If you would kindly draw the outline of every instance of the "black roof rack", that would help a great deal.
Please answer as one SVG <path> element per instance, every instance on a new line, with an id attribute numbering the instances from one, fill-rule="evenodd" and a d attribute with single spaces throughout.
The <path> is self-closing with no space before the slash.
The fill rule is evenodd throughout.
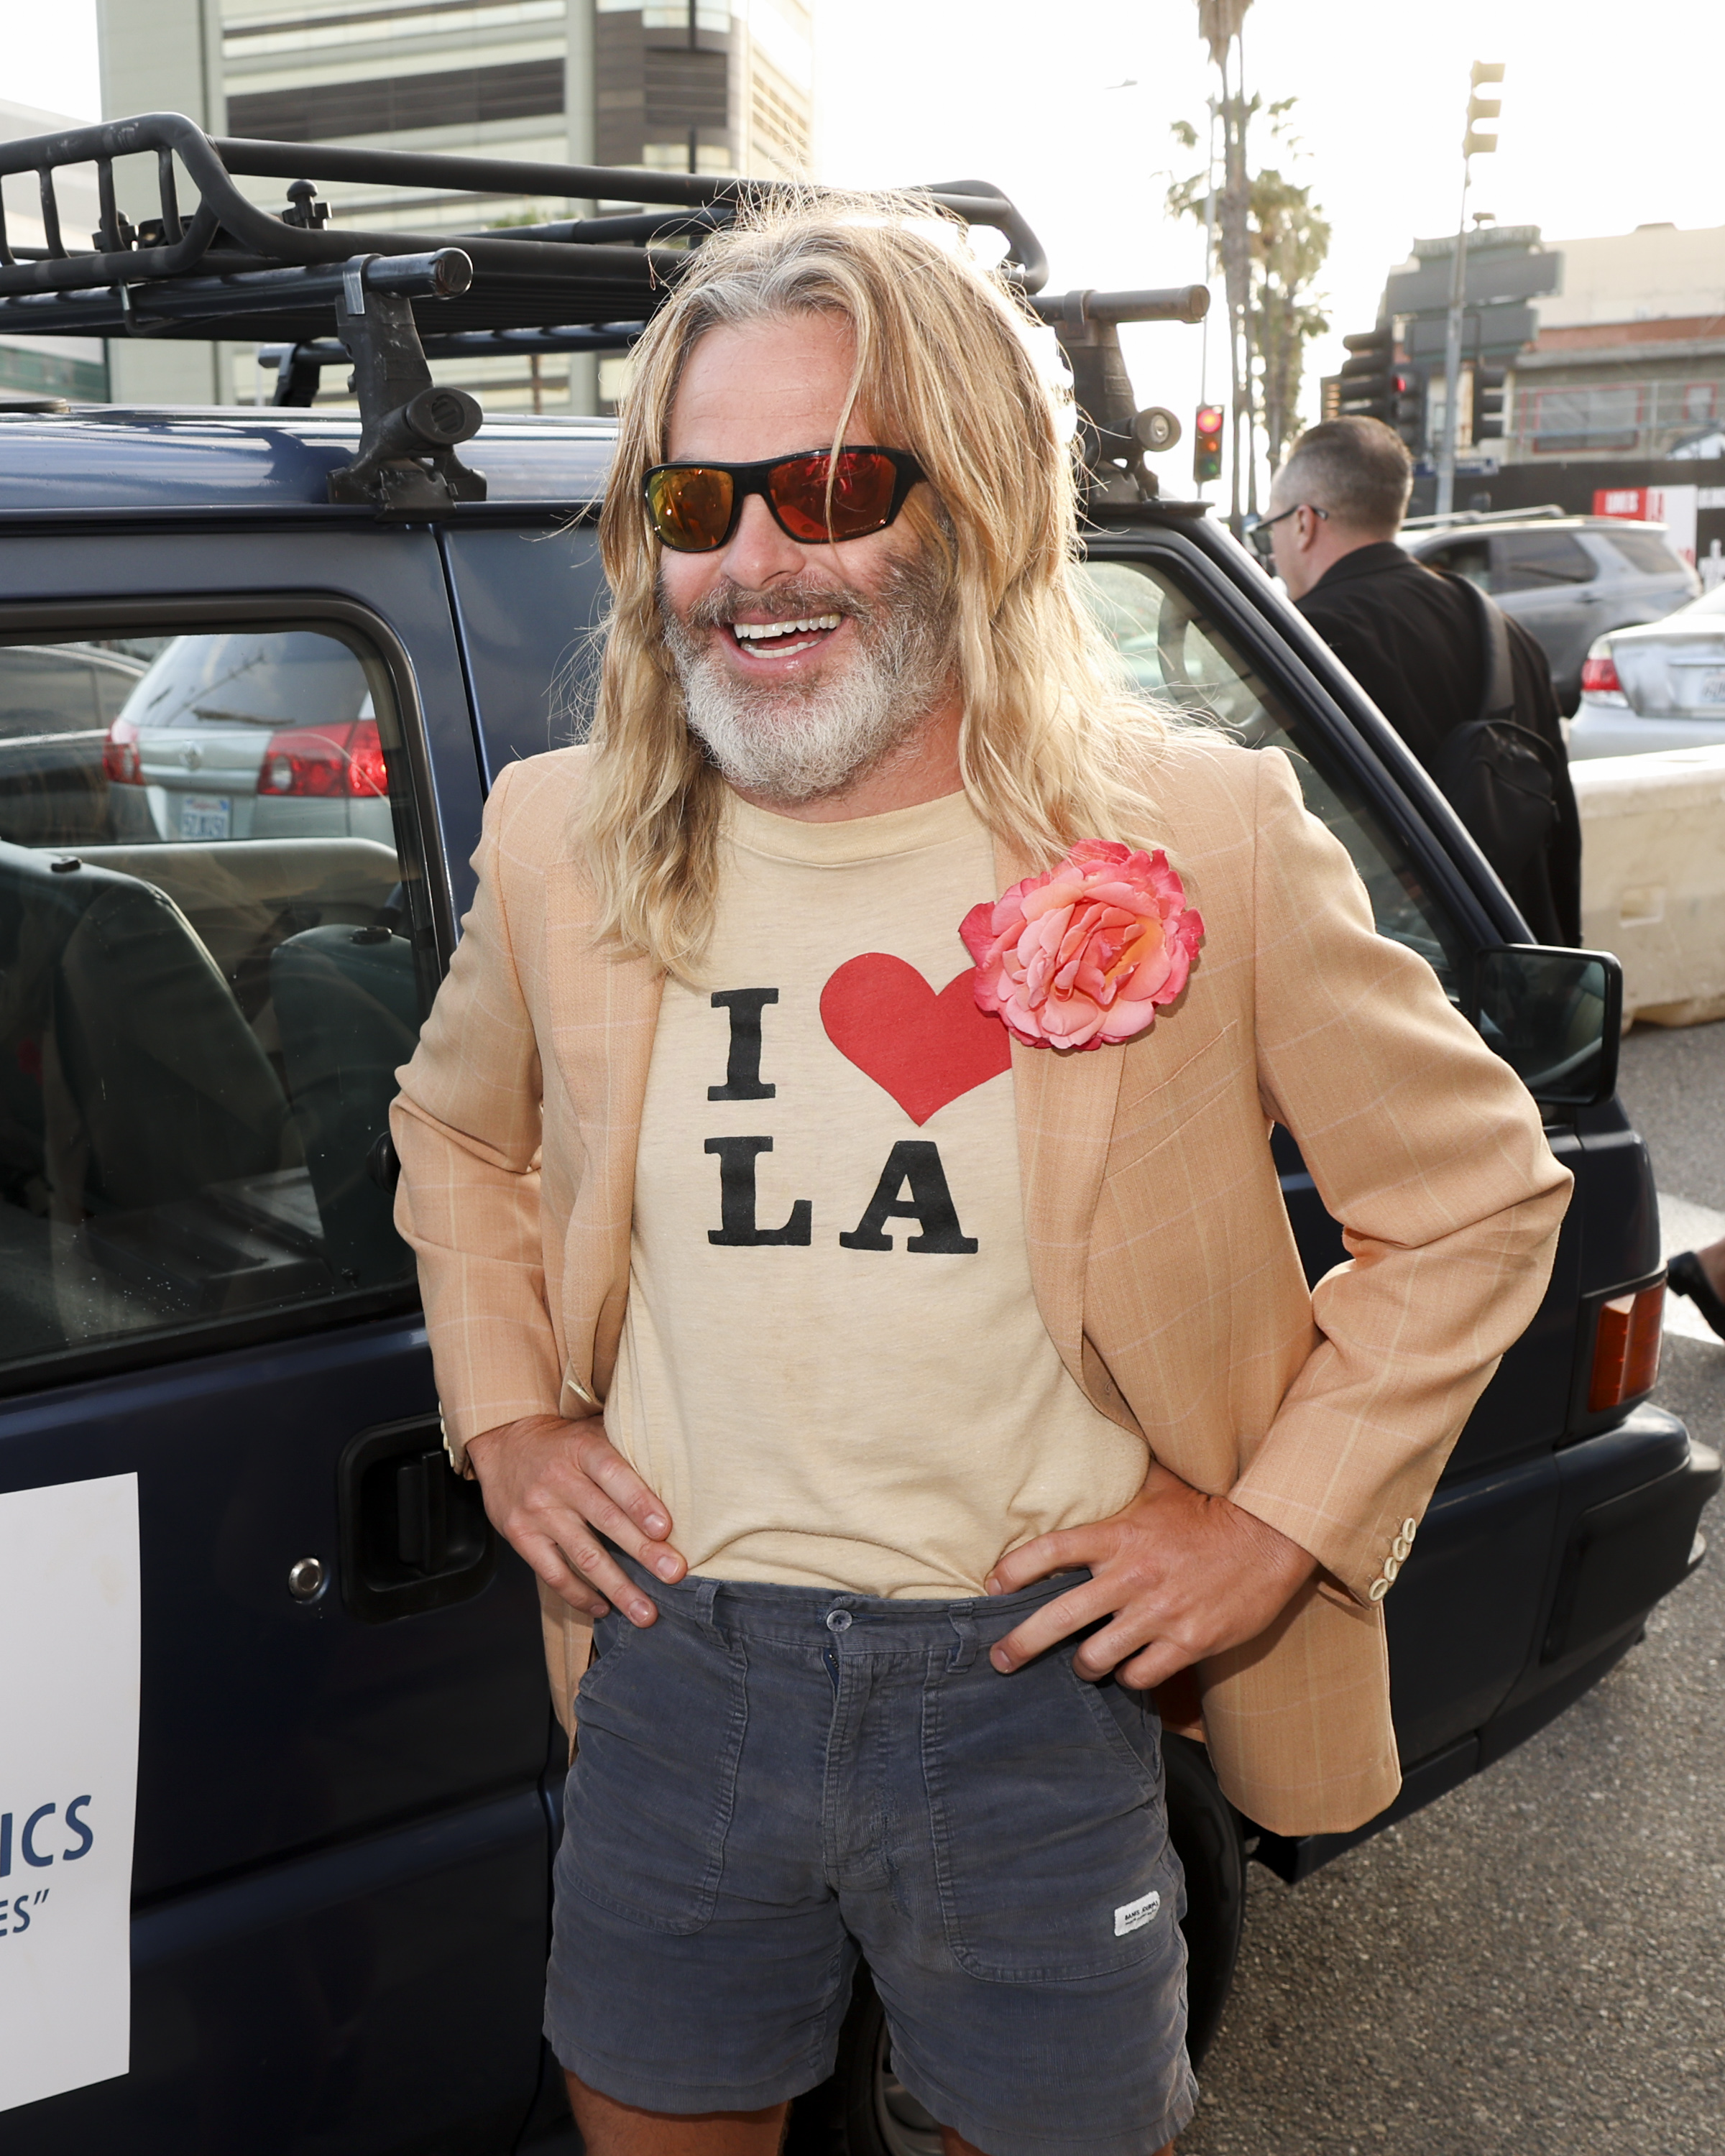
<path id="1" fill-rule="evenodd" d="M 449 514 L 458 500 L 483 498 L 484 480 L 453 454 L 481 424 L 478 403 L 461 390 L 434 388 L 425 359 L 553 351 L 626 351 L 667 293 L 691 248 L 732 220 L 742 203 L 775 192 L 775 182 L 454 155 L 211 137 L 182 115 L 158 113 L 0 144 L 0 174 L 37 174 L 46 245 L 13 246 L 0 203 L 0 334 L 255 341 L 276 361 L 278 404 L 311 404 L 323 365 L 352 361 L 362 425 L 360 457 L 330 480 L 333 500 L 371 502 L 378 515 L 397 519 Z M 1091 467 L 1111 496 L 1154 491 L 1142 450 L 1170 445 L 1135 423 L 1115 326 L 1122 321 L 1199 320 L 1209 304 L 1206 288 L 1039 298 L 1048 270 L 1040 244 L 1014 205 L 987 182 L 962 180 L 920 191 L 968 223 L 996 228 L 1007 242 L 1006 270 L 1071 357 Z M 334 227 L 316 183 L 333 181 L 452 192 L 655 205 L 639 212 L 438 233 Z M 54 172 L 94 162 L 101 221 L 87 249 L 68 245 L 59 211 Z M 154 158 L 157 214 L 132 222 L 118 208 L 115 161 L 134 156 Z M 272 213 L 241 192 L 236 177 L 286 180 L 285 208 Z M 195 208 L 182 208 L 177 165 L 198 192 Z M 422 342 L 414 299 L 436 300 Z"/>
<path id="2" fill-rule="evenodd" d="M 10 246 L 0 211 L 0 322 L 7 333 L 218 337 L 244 341 L 312 341 L 331 328 L 331 287 L 318 275 L 358 254 L 413 255 L 458 247 L 472 263 L 472 281 L 439 312 L 442 334 L 639 321 L 652 312 L 691 243 L 731 220 L 738 204 L 771 183 L 608 167 L 550 165 L 486 157 L 210 137 L 182 115 L 160 113 L 0 144 L 0 174 L 37 173 L 46 247 Z M 432 233 L 333 227 L 315 188 L 318 181 L 383 184 L 399 188 L 663 205 L 645 213 Z M 1007 239 L 1012 275 L 1032 293 L 1047 277 L 1041 247 L 1013 204 L 985 182 L 960 182 L 927 191 L 968 223 L 993 226 Z M 88 249 L 65 240 L 53 181 L 56 170 L 95 162 L 101 221 Z M 134 223 L 118 210 L 113 168 L 118 158 L 153 157 L 158 213 Z M 284 209 L 273 213 L 250 200 L 234 182 L 240 177 L 289 181 Z M 176 162 L 198 192 L 195 209 L 182 209 Z"/>

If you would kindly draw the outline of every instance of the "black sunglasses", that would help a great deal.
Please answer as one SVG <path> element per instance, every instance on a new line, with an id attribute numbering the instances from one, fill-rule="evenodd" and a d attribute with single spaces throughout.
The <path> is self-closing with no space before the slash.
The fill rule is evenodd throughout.
<path id="1" fill-rule="evenodd" d="M 925 475 L 916 458 L 905 451 L 861 445 L 834 453 L 825 449 L 747 463 L 667 463 L 651 468 L 644 475 L 643 492 L 650 524 L 663 545 L 680 553 L 716 551 L 727 543 L 737 528 L 743 502 L 751 495 L 761 495 L 781 530 L 803 545 L 833 543 L 869 535 L 889 526 L 899 514 L 911 490 Z"/>
<path id="2" fill-rule="evenodd" d="M 1260 561 L 1267 562 L 1272 558 L 1272 545 L 1268 535 L 1273 526 L 1296 514 L 1301 508 L 1306 508 L 1317 518 L 1327 521 L 1329 514 L 1327 511 L 1313 504 L 1301 503 L 1260 521 L 1247 531 L 1246 537 Z"/>

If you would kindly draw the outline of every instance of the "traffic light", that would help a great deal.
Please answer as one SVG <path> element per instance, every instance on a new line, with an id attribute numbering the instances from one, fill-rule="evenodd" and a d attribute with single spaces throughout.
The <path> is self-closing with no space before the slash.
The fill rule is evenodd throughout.
<path id="1" fill-rule="evenodd" d="M 1343 337 L 1343 346 L 1351 356 L 1339 371 L 1338 416 L 1375 418 L 1394 427 L 1399 393 L 1394 363 L 1394 331 L 1387 325 L 1372 331 Z"/>
<path id="2" fill-rule="evenodd" d="M 1425 385 L 1421 375 L 1405 367 L 1396 369 L 1394 378 L 1395 394 L 1394 413 L 1390 423 L 1408 448 L 1417 456 L 1424 450 L 1425 429 Z"/>
<path id="3" fill-rule="evenodd" d="M 1504 409 L 1507 370 L 1475 365 L 1473 375 L 1473 401 L 1472 439 L 1476 443 L 1486 439 L 1502 439 L 1505 432 Z"/>
<path id="4" fill-rule="evenodd" d="M 1502 113 L 1501 98 L 1482 98 L 1476 94 L 1482 85 L 1499 85 L 1504 80 L 1505 69 L 1502 64 L 1474 63 L 1471 73 L 1471 94 L 1467 109 L 1466 130 L 1463 146 L 1465 157 L 1495 151 L 1499 145 L 1497 132 L 1478 132 L 1476 123 L 1481 120 L 1496 121 Z"/>
<path id="5" fill-rule="evenodd" d="M 1205 404 L 1198 408 L 1194 422 L 1194 480 L 1200 484 L 1220 478 L 1224 413 L 1220 405 Z"/>

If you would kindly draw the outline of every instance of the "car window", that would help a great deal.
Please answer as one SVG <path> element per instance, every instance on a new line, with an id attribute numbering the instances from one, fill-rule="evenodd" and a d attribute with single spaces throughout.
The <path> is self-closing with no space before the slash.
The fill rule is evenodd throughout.
<path id="1" fill-rule="evenodd" d="M 1420 552 L 1419 558 L 1427 565 L 1463 578 L 1488 591 L 1494 588 L 1488 541 L 1476 539 Z"/>
<path id="2" fill-rule="evenodd" d="M 1599 535 L 1636 571 L 1661 576 L 1681 575 L 1684 564 L 1657 533 L 1645 531 L 1604 529 Z"/>
<path id="3" fill-rule="evenodd" d="M 1465 942 L 1430 895 L 1419 871 L 1370 807 L 1356 780 L 1309 724 L 1274 690 L 1205 611 L 1158 564 L 1118 562 L 1087 563 L 1082 572 L 1097 618 L 1122 651 L 1137 685 L 1193 720 L 1218 726 L 1249 747 L 1278 747 L 1290 755 L 1308 808 L 1343 843 L 1368 890 L 1378 932 L 1415 950 L 1432 965 L 1453 1001 L 1459 1001 Z"/>
<path id="4" fill-rule="evenodd" d="M 394 1232 L 377 1147 L 399 1065 L 411 1052 L 439 971 L 414 802 L 392 679 L 376 654 L 344 628 L 181 635 L 129 646 L 107 725 L 0 736 L 0 1364 L 64 1356 L 150 1334 L 331 1306 L 341 1298 L 410 1290 L 412 1258 Z M 89 718 L 99 717 L 111 655 L 42 642 L 0 648 L 0 684 L 82 676 Z"/>
<path id="5" fill-rule="evenodd" d="M 0 648 L 0 741 L 105 728 L 136 687 L 145 666 L 141 660 L 85 644 L 19 645 Z"/>
<path id="6" fill-rule="evenodd" d="M 1592 555 L 1571 533 L 1558 531 L 1513 532 L 1498 535 L 1494 541 L 1495 589 L 1503 592 L 1544 589 L 1592 581 L 1599 572 Z"/>

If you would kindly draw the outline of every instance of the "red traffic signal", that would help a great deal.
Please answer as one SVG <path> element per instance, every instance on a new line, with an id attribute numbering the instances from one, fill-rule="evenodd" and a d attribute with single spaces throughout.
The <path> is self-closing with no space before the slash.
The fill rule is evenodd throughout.
<path id="1" fill-rule="evenodd" d="M 1214 403 L 1199 406 L 1194 422 L 1194 475 L 1198 483 L 1217 480 L 1220 477 L 1224 415 L 1223 408 Z"/>

